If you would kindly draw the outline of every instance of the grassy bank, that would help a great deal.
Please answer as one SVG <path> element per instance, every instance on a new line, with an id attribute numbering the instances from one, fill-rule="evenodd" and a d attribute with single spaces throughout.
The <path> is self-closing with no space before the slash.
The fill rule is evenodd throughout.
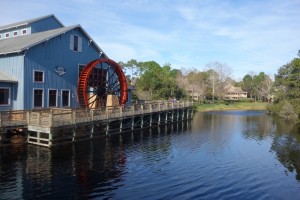
<path id="1" fill-rule="evenodd" d="M 266 105 L 267 107 L 268 103 L 262 102 L 235 102 L 228 104 L 220 103 L 202 104 L 196 105 L 196 110 L 201 111 L 210 111 L 229 110 L 266 110 Z"/>

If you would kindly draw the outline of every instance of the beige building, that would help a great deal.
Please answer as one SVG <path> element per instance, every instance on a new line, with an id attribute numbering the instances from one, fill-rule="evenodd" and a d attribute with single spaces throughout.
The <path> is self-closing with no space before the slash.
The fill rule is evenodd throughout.
<path id="1" fill-rule="evenodd" d="M 244 91 L 240 88 L 242 87 L 235 87 L 231 85 L 228 85 L 224 88 L 226 89 L 226 93 L 224 97 L 225 99 L 236 100 L 247 98 L 247 92 Z"/>

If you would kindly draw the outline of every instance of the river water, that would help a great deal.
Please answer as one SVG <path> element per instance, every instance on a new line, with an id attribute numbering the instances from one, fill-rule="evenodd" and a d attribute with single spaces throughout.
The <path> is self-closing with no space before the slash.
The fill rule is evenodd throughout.
<path id="1" fill-rule="evenodd" d="M 300 131 L 299 126 L 285 120 L 271 116 L 262 111 L 226 111 L 222 112 L 195 113 L 192 121 L 154 128 L 137 132 L 98 138 L 73 144 L 57 146 L 51 149 L 29 145 L 20 145 L 0 147 L 0 199 L 128 199 L 132 200 L 137 199 L 244 199 L 300 199 Z"/>

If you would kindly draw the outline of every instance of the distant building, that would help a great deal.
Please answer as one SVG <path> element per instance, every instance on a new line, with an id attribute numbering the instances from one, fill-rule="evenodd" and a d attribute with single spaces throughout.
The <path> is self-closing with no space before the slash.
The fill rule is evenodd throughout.
<path id="1" fill-rule="evenodd" d="M 244 91 L 240 88 L 242 87 L 235 87 L 231 85 L 228 85 L 225 87 L 226 93 L 223 99 L 236 100 L 247 98 L 247 92 Z"/>
<path id="2" fill-rule="evenodd" d="M 79 108 L 77 97 L 77 86 L 80 72 L 90 61 L 101 58 L 109 58 L 103 51 L 94 41 L 80 25 L 76 25 L 66 27 L 53 15 L 46 16 L 24 21 L 3 26 L 0 27 L 0 110 L 19 110 L 54 107 L 61 108 Z"/>

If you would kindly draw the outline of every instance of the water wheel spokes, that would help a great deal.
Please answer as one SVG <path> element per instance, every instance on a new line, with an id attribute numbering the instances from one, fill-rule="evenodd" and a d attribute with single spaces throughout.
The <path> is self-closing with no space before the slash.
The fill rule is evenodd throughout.
<path id="1" fill-rule="evenodd" d="M 127 101 L 128 91 L 127 87 L 126 78 L 120 66 L 115 62 L 109 59 L 98 59 L 91 62 L 85 66 L 80 74 L 78 85 L 78 100 L 81 108 L 94 108 L 103 106 L 107 106 L 107 100 L 109 95 L 113 96 L 118 98 L 118 105 L 124 105 Z"/>

